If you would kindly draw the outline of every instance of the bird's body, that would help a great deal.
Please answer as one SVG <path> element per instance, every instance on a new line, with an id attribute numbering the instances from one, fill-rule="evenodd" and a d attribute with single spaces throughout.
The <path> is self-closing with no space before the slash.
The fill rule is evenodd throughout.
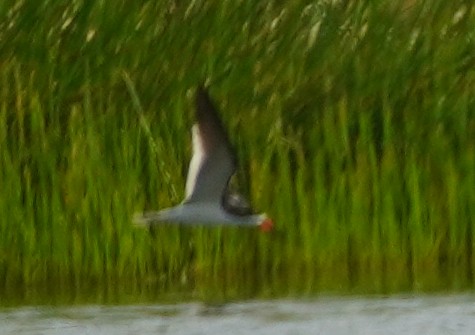
<path id="1" fill-rule="evenodd" d="M 158 222 L 175 222 L 187 225 L 205 224 L 206 225 L 220 225 L 224 224 L 240 226 L 246 225 L 253 226 L 259 225 L 257 223 L 267 219 L 266 214 L 236 215 L 225 211 L 221 205 L 214 202 L 193 202 L 191 203 L 183 203 L 173 207 L 156 212 L 149 212 L 141 215 L 141 220 L 149 221 L 150 220 Z"/>
<path id="2" fill-rule="evenodd" d="M 197 92 L 196 99 L 196 114 L 197 122 L 192 129 L 193 154 L 190 164 L 186 185 L 186 195 L 184 201 L 179 205 L 156 212 L 149 212 L 135 216 L 135 222 L 139 224 L 153 224 L 164 222 L 192 225 L 200 224 L 207 225 L 260 226 L 263 231 L 273 230 L 273 222 L 264 214 L 253 214 L 251 209 L 240 195 L 230 193 L 228 189 L 229 180 L 236 170 L 236 157 L 212 102 L 204 88 L 199 87 Z"/>

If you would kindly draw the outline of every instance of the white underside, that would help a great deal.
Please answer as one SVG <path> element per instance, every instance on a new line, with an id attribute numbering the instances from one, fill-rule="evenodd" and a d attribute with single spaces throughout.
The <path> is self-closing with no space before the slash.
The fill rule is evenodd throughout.
<path id="1" fill-rule="evenodd" d="M 258 225 L 268 217 L 264 214 L 240 216 L 231 214 L 223 210 L 223 208 L 215 203 L 198 202 L 196 203 L 184 203 L 174 207 L 165 209 L 157 212 L 150 212 L 142 214 L 136 216 L 134 221 L 139 224 L 151 224 L 163 222 L 196 225 L 219 224 L 255 226 Z"/>

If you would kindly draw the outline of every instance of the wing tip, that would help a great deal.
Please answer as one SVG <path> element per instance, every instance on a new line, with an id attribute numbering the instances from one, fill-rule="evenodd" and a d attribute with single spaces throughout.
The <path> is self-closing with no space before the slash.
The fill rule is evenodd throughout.
<path id="1" fill-rule="evenodd" d="M 207 147 L 206 142 L 209 144 L 213 143 L 212 146 L 217 143 L 212 142 L 224 142 L 226 146 L 230 147 L 229 140 L 221 119 L 219 115 L 218 110 L 210 96 L 205 85 L 199 84 L 197 88 L 195 99 L 195 105 L 196 120 L 202 137 L 208 139 L 204 141 L 205 147 Z"/>
<path id="2" fill-rule="evenodd" d="M 212 102 L 210 97 L 208 91 L 207 87 L 202 83 L 198 85 L 196 92 L 195 100 L 197 117 L 200 119 L 204 117 L 211 112 L 215 114 L 216 114 L 216 109 Z"/>

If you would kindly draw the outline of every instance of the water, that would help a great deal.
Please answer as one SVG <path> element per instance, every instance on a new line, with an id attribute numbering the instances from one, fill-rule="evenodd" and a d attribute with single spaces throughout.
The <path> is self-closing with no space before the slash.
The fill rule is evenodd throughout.
<path id="1" fill-rule="evenodd" d="M 1 334 L 43 334 L 47 335 L 60 334 L 102 334 L 106 335 L 139 334 L 255 334 L 352 334 L 475 334 L 475 295 L 462 295 L 428 296 L 361 297 L 328 297 L 311 300 L 276 300 L 233 303 L 212 306 L 199 303 L 156 305 L 110 306 L 71 306 L 54 307 L 48 306 L 9 308 L 0 309 L 0 324 Z"/>

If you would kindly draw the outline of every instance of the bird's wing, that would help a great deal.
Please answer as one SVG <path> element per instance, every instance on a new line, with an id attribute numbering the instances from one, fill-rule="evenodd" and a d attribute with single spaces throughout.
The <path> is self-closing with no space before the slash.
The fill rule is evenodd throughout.
<path id="1" fill-rule="evenodd" d="M 224 129 L 213 104 L 205 89 L 199 86 L 196 96 L 196 116 L 197 122 L 193 127 L 192 131 L 193 149 L 193 155 L 190 163 L 186 185 L 186 195 L 185 202 L 208 201 L 220 202 L 226 189 L 229 180 L 235 171 L 236 167 L 236 159 Z"/>

